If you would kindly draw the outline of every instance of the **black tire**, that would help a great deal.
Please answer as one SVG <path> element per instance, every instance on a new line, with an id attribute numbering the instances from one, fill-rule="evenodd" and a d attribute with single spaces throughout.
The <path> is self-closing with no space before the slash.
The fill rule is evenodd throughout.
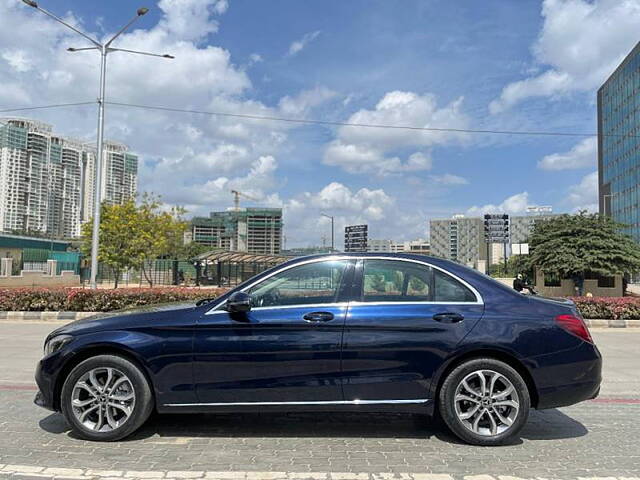
<path id="1" fill-rule="evenodd" d="M 505 444 L 517 436 L 527 420 L 530 408 L 530 397 L 526 383 L 518 372 L 506 363 L 492 358 L 479 358 L 464 362 L 448 374 L 441 387 L 438 402 L 439 411 L 443 421 L 454 434 L 463 441 L 473 445 L 488 446 Z M 489 394 L 483 397 L 473 396 L 477 403 L 469 402 L 458 404 L 468 406 L 468 410 L 460 413 L 464 414 L 473 411 L 478 406 L 478 413 L 466 422 L 457 413 L 455 395 L 464 378 L 469 379 L 467 383 L 477 377 L 479 371 L 486 371 L 490 379 L 494 371 L 508 380 L 514 388 L 514 396 L 511 401 L 517 401 L 518 408 L 503 406 L 494 406 Z M 473 422 L 483 410 L 487 410 L 479 420 L 477 429 L 480 433 L 473 430 Z M 507 419 L 511 424 L 501 422 L 495 410 L 504 418 L 507 411 L 512 418 Z M 498 426 L 494 433 L 491 429 L 494 421 Z M 502 380 L 497 380 L 496 385 L 505 385 Z M 468 392 L 466 388 L 458 392 L 464 394 Z M 499 398 L 495 402 L 502 403 L 505 399 Z M 472 390 L 480 392 L 480 388 Z M 501 432 L 498 428 L 505 428 Z"/>
<path id="2" fill-rule="evenodd" d="M 61 393 L 61 409 L 63 414 L 75 433 L 81 438 L 94 441 L 117 441 L 130 435 L 143 425 L 150 415 L 154 408 L 154 398 L 149 384 L 139 367 L 123 357 L 115 355 L 100 355 L 86 359 L 78 364 L 69 374 L 65 380 Z M 121 425 L 108 431 L 98 431 L 87 427 L 77 418 L 72 405 L 74 391 L 77 381 L 94 369 L 111 369 L 125 375 L 130 382 L 134 395 L 134 402 L 131 409 L 131 413 Z M 112 410 L 116 414 L 121 413 L 116 410 Z"/>

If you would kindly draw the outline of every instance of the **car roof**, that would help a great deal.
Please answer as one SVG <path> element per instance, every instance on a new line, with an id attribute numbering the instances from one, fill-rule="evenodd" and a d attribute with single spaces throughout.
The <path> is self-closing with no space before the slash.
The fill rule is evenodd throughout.
<path id="1" fill-rule="evenodd" d="M 333 253 L 314 254 L 312 255 L 302 256 L 293 258 L 286 263 L 290 264 L 307 261 L 313 259 L 344 257 L 348 258 L 351 257 L 356 258 L 379 257 L 415 260 L 430 263 L 441 266 L 461 266 L 461 264 L 445 259 L 428 255 L 421 254 L 386 252 L 335 252 Z"/>

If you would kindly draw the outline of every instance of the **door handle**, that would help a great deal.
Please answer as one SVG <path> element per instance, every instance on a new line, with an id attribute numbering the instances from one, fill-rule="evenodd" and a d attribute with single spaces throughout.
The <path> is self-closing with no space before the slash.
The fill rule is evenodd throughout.
<path id="1" fill-rule="evenodd" d="M 313 312 L 304 314 L 303 319 L 310 322 L 325 322 L 330 321 L 334 319 L 334 315 L 330 312 Z"/>
<path id="2" fill-rule="evenodd" d="M 462 314 L 449 312 L 440 313 L 433 315 L 433 319 L 439 322 L 444 323 L 456 323 L 460 322 L 464 320 L 464 316 Z"/>

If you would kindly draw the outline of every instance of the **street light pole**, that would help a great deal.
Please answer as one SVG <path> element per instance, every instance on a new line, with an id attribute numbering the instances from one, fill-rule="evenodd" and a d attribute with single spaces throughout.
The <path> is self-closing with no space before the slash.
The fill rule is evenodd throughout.
<path id="1" fill-rule="evenodd" d="M 97 147 L 95 168 L 93 222 L 92 229 L 91 264 L 91 270 L 90 285 L 92 289 L 97 288 L 97 277 L 99 246 L 102 171 L 104 134 L 104 115 L 106 80 L 106 62 L 108 54 L 115 51 L 171 59 L 176 58 L 168 54 L 161 54 L 111 47 L 112 42 L 128 29 L 138 18 L 146 14 L 150 9 L 142 7 L 138 9 L 135 16 L 112 37 L 105 43 L 101 43 L 91 37 L 52 13 L 40 7 L 35 0 L 21 0 L 27 5 L 50 17 L 83 37 L 92 43 L 94 47 L 68 48 L 68 52 L 74 52 L 92 50 L 97 50 L 101 53 L 100 84 L 98 106 Z"/>
<path id="2" fill-rule="evenodd" d="M 334 216 L 331 216 L 321 212 L 321 216 L 328 218 L 331 220 L 331 252 L 332 254 L 335 250 L 334 241 Z"/>
<path id="3" fill-rule="evenodd" d="M 103 158 L 104 124 L 104 109 L 106 78 L 106 68 L 107 50 L 103 45 L 101 51 L 100 86 L 98 104 L 97 147 L 95 170 L 94 199 L 94 206 L 92 230 L 91 259 L 90 282 L 90 286 L 93 290 L 97 288 L 97 276 L 98 266 L 101 201 L 102 170 Z"/>

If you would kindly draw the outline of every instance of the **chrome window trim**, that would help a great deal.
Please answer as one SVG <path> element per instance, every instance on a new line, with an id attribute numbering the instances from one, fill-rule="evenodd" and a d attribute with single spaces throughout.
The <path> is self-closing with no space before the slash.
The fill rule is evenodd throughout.
<path id="1" fill-rule="evenodd" d="M 327 303 L 305 304 L 286 305 L 278 306 L 252 307 L 251 311 L 258 311 L 278 309 L 288 309 L 305 307 L 314 308 L 342 308 L 346 309 L 349 305 L 349 302 L 339 302 L 335 303 Z M 206 313 L 210 315 L 222 313 L 229 313 L 225 310 L 219 310 L 217 308 L 212 310 Z"/>
<path id="2" fill-rule="evenodd" d="M 388 404 L 419 404 L 428 403 L 430 399 L 416 399 L 394 400 L 363 400 L 358 399 L 346 401 L 303 401 L 281 402 L 218 402 L 196 403 L 175 403 L 163 404 L 164 407 L 189 407 L 234 406 L 284 406 L 307 405 L 365 405 Z"/>
<path id="3" fill-rule="evenodd" d="M 483 299 L 479 292 L 471 285 L 463 279 L 441 267 L 432 264 L 428 262 L 409 258 L 399 257 L 394 257 L 382 255 L 378 256 L 353 256 L 335 255 L 335 256 L 316 258 L 311 259 L 281 268 L 262 278 L 246 286 L 240 290 L 244 292 L 261 282 L 275 275 L 295 267 L 319 262 L 345 260 L 388 260 L 414 263 L 427 266 L 438 270 L 460 282 L 470 290 L 476 298 L 476 302 L 443 302 L 439 301 L 393 302 L 365 302 L 355 301 L 349 302 L 349 305 L 417 305 L 436 305 L 440 304 L 459 305 L 484 305 Z M 257 307 L 251 309 L 253 310 L 283 308 L 297 308 L 331 306 L 346 304 L 348 302 L 342 302 L 339 304 L 334 303 L 328 304 L 301 304 L 281 306 Z M 220 308 L 225 304 L 221 303 L 204 314 L 209 315 L 217 313 L 228 313 Z"/>

